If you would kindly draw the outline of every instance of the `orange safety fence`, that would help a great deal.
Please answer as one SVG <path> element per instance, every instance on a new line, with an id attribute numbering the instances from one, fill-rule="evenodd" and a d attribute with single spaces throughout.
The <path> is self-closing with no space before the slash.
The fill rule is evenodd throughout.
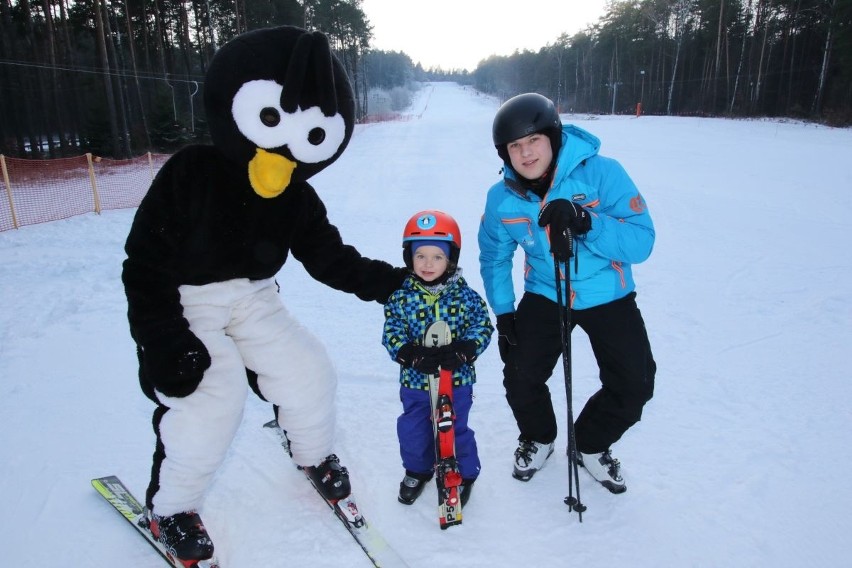
<path id="1" fill-rule="evenodd" d="M 1 154 L 2 178 L 0 188 L 0 231 L 62 219 L 86 213 L 107 210 L 137 207 L 148 189 L 155 175 L 170 156 L 166 154 L 148 154 L 125 160 L 115 160 L 97 157 L 90 154 L 69 158 L 46 160 L 30 160 L 7 157 Z"/>

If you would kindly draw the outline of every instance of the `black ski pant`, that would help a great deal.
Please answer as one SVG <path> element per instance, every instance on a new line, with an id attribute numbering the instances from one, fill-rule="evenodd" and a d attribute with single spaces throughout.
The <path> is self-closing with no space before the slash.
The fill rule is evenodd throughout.
<path id="1" fill-rule="evenodd" d="M 645 403 L 652 398 L 656 368 L 643 320 L 633 292 L 625 297 L 603 305 L 583 310 L 571 310 L 571 330 L 578 326 L 586 332 L 599 368 L 601 388 L 589 398 L 575 422 L 577 449 L 583 453 L 597 453 L 608 450 L 633 424 L 640 420 Z M 556 303 L 540 295 L 525 293 L 518 305 L 515 316 L 517 344 L 510 347 L 504 360 L 504 384 L 507 399 L 520 431 L 519 438 L 544 443 L 554 442 L 557 435 L 557 426 L 547 382 L 562 354 L 562 342 L 558 307 Z"/>

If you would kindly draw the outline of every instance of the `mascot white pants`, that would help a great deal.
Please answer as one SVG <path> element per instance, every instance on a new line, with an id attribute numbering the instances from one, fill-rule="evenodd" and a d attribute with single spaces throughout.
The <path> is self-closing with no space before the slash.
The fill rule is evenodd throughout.
<path id="1" fill-rule="evenodd" d="M 294 461 L 303 466 L 316 465 L 332 452 L 335 423 L 336 373 L 323 345 L 291 315 L 281 302 L 273 279 L 254 281 L 239 279 L 198 286 L 183 286 L 179 288 L 185 317 L 193 333 L 204 343 L 210 354 L 211 364 L 196 390 L 184 398 L 175 398 L 156 393 L 160 403 L 167 408 L 159 424 L 159 436 L 165 455 L 159 466 L 159 488 L 153 498 L 154 509 L 160 515 L 169 515 L 198 508 L 213 476 L 223 461 L 241 421 L 248 392 L 246 367 L 257 373 L 259 391 L 266 400 L 278 406 L 278 423 L 287 432 Z"/>

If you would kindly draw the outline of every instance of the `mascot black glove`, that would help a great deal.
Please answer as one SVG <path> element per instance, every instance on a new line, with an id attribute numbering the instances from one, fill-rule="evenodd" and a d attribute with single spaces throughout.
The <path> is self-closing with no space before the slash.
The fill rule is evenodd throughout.
<path id="1" fill-rule="evenodd" d="M 496 325 L 498 333 L 498 347 L 501 359 L 505 364 L 507 361 L 508 354 L 512 346 L 517 345 L 517 337 L 515 331 L 515 313 L 505 313 L 497 316 L 497 320 Z"/>
<path id="2" fill-rule="evenodd" d="M 194 392 L 201 380 L 205 371 L 210 367 L 211 361 L 209 353 L 202 341 L 188 329 L 165 334 L 141 346 L 142 373 L 147 381 L 163 394 L 170 397 L 184 397 Z"/>
<path id="3" fill-rule="evenodd" d="M 539 215 L 538 224 L 542 227 L 549 225 L 551 230 L 549 234 L 551 246 L 550 252 L 560 261 L 564 262 L 573 256 L 571 235 L 578 236 L 586 234 L 591 228 L 591 216 L 583 207 L 565 199 L 555 199 L 544 206 Z"/>
<path id="4" fill-rule="evenodd" d="M 471 363 L 475 360 L 476 356 L 477 343 L 473 340 L 464 340 L 462 341 L 455 341 L 445 346 L 439 347 L 440 355 L 439 363 L 441 368 L 452 371 L 458 369 L 461 365 Z"/>
<path id="5" fill-rule="evenodd" d="M 438 372 L 440 353 L 438 349 L 408 343 L 403 345 L 397 353 L 396 361 L 405 367 L 410 367 L 420 372 L 428 374 L 434 374 Z"/>

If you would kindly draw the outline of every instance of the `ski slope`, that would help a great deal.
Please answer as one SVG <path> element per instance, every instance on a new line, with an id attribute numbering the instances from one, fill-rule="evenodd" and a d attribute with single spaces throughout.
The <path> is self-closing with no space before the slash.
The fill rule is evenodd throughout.
<path id="1" fill-rule="evenodd" d="M 602 154 L 620 159 L 644 194 L 657 228 L 657 244 L 649 261 L 635 268 L 639 298 L 658 365 L 656 392 L 641 421 L 612 450 L 622 463 L 628 492 L 613 496 L 581 473 L 583 523 L 562 502 L 568 491 L 565 427 L 545 468 L 526 484 L 510 477 L 517 432 L 503 393 L 496 341 L 479 360 L 471 425 L 476 432 L 483 468 L 460 527 L 440 531 L 433 483 L 412 507 L 395 499 L 402 474 L 395 431 L 398 369 L 381 346 L 382 308 L 318 284 L 292 259 L 277 276 L 285 303 L 325 344 L 339 372 L 337 453 L 352 475 L 352 483 L 363 512 L 411 566 L 754 567 L 840 566 L 848 563 L 850 487 L 842 479 L 852 465 L 845 443 L 852 426 L 852 383 L 847 356 L 852 339 L 850 234 L 852 230 L 852 131 L 790 121 L 562 115 L 603 139 Z M 0 567 L 163 567 L 163 560 L 91 489 L 90 479 L 115 473 L 142 499 L 147 482 L 154 439 L 150 424 L 153 406 L 137 387 L 135 350 L 127 329 L 125 300 L 120 277 L 124 241 L 135 211 L 123 209 L 0 233 L 0 508 L 5 518 L 0 536 Z M 401 264 L 401 232 L 407 218 L 420 209 L 442 209 L 457 218 L 464 236 L 460 264 L 469 283 L 482 294 L 476 234 L 487 188 L 498 179 L 500 165 L 489 136 L 498 101 L 450 83 L 425 84 L 405 121 L 359 126 L 343 157 L 312 180 L 345 240 L 366 255 Z M 224 568 L 293 566 L 370 568 L 368 559 L 261 425 L 273 416 L 269 405 L 250 397 L 239 433 L 200 510 Z M 597 387 L 597 370 L 586 338 L 578 329 L 572 337 L 575 412 Z M 565 391 L 560 367 L 550 382 L 560 423 L 565 425 Z"/>

